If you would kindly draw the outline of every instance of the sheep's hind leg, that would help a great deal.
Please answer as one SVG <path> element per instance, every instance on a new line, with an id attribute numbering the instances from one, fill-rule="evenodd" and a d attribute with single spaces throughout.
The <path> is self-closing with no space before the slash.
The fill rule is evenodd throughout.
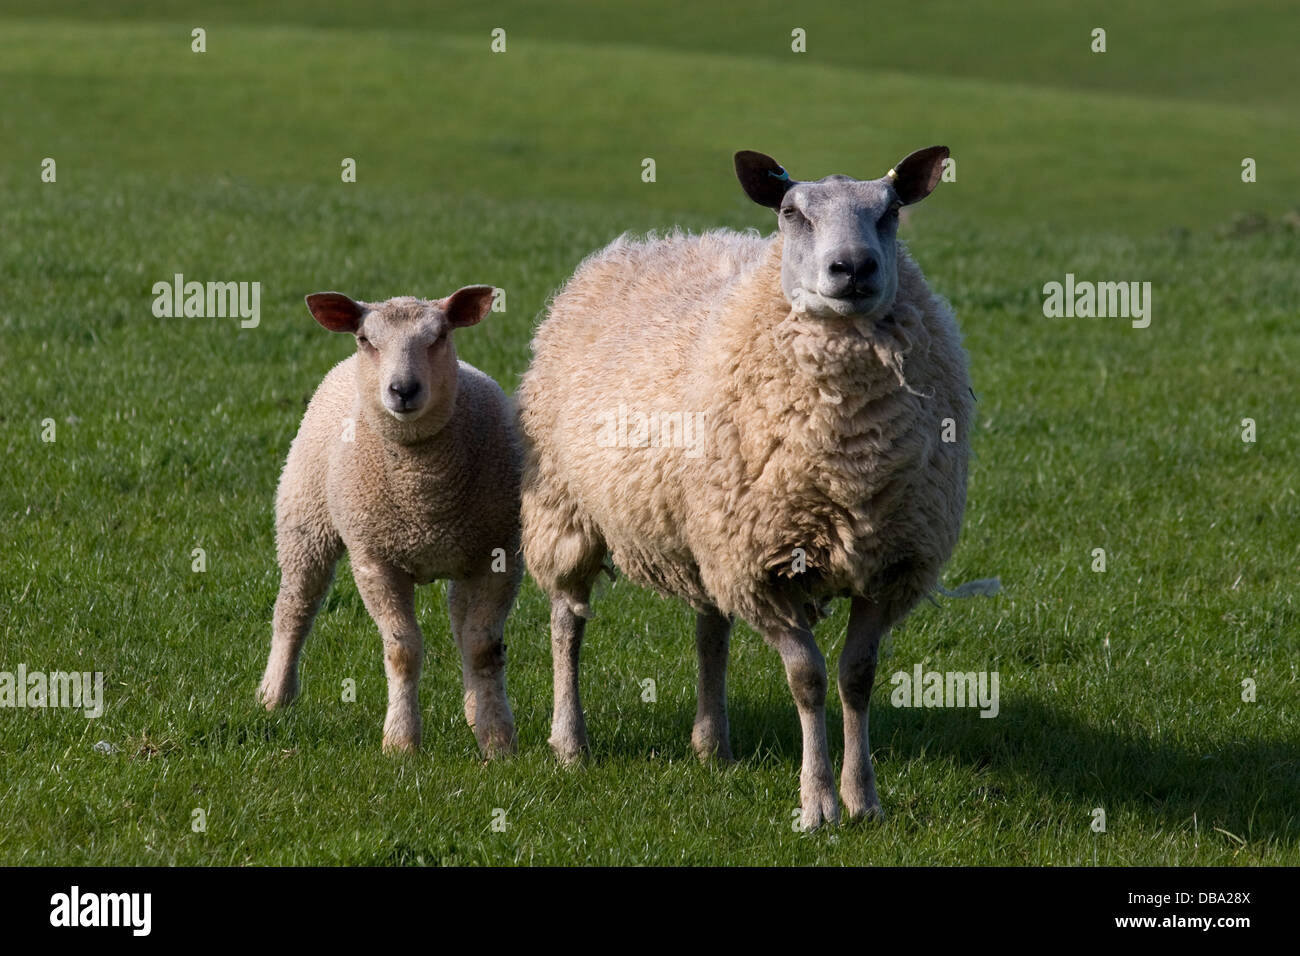
<path id="1" fill-rule="evenodd" d="M 802 765 L 800 783 L 801 809 L 801 825 L 804 830 L 813 830 L 825 822 L 838 823 L 839 813 L 828 749 L 825 716 L 827 677 L 825 662 L 810 628 L 804 627 L 779 631 L 765 637 L 780 653 L 786 670 L 787 678 L 797 708 L 802 730 Z"/>
<path id="2" fill-rule="evenodd" d="M 488 758 L 516 752 L 517 743 L 514 719 L 507 699 L 505 681 L 506 648 L 504 641 L 504 625 L 514 601 L 519 582 L 518 570 L 497 573 L 489 572 L 477 578 L 451 582 L 448 589 L 449 614 L 456 642 L 461 653 L 465 716 L 483 754 Z"/>
<path id="3" fill-rule="evenodd" d="M 418 750 L 421 739 L 421 720 L 418 697 L 418 683 L 422 664 L 423 638 L 414 612 L 414 583 L 410 575 L 375 560 L 353 554 L 353 574 L 363 601 L 379 629 L 383 643 L 385 667 L 388 683 L 388 705 L 383 734 L 383 749 L 388 752 Z"/>
<path id="4" fill-rule="evenodd" d="M 311 536 L 291 531 L 282 531 L 280 561 L 282 570 L 281 583 L 274 610 L 272 644 L 265 671 L 257 693 L 258 699 L 269 711 L 292 703 L 299 693 L 298 662 L 302 647 L 311 629 L 315 616 L 332 580 L 337 561 L 342 551 L 342 542 L 331 534 Z"/>
<path id="5" fill-rule="evenodd" d="M 882 612 L 876 605 L 862 597 L 853 597 L 845 645 L 840 657 L 838 683 L 843 709 L 845 752 L 841 780 L 841 793 L 849 819 L 883 819 L 883 812 L 877 795 L 868 734 L 868 707 L 875 676 L 879 644 L 886 629 Z"/>
<path id="6" fill-rule="evenodd" d="M 558 758 L 565 764 L 577 762 L 589 752 L 589 747 L 579 691 L 579 662 L 581 646 L 587 621 L 574 610 L 574 604 L 581 605 L 588 613 L 589 587 L 577 595 L 557 594 L 552 597 L 551 612 L 551 638 L 552 644 L 554 705 L 549 743 Z"/>
<path id="7" fill-rule="evenodd" d="M 730 744 L 726 697 L 726 674 L 730 632 L 733 623 L 730 618 L 711 608 L 697 614 L 696 641 L 699 670 L 697 689 L 697 710 L 692 733 L 692 747 L 701 760 L 716 760 L 722 763 L 734 763 Z"/>

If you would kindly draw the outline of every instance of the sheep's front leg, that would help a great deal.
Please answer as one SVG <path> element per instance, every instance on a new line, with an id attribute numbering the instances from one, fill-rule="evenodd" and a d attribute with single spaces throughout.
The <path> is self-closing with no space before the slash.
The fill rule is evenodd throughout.
<path id="1" fill-rule="evenodd" d="M 342 541 L 323 532 L 315 537 L 297 533 L 293 528 L 280 531 L 281 584 L 274 609 L 272 644 L 265 671 L 257 693 L 258 700 L 269 710 L 290 704 L 298 696 L 298 662 L 302 647 L 311 629 L 315 616 L 332 580 L 336 562 L 342 550 Z"/>
<path id="2" fill-rule="evenodd" d="M 692 735 L 692 747 L 701 760 L 715 759 L 730 764 L 734 759 L 730 748 L 726 696 L 726 675 L 731 619 L 714 609 L 697 614 L 696 640 L 699 669 L 697 689 L 697 710 Z"/>
<path id="3" fill-rule="evenodd" d="M 841 794 L 850 819 L 883 819 L 883 812 L 877 795 L 868 734 L 868 706 L 874 682 L 879 645 L 885 629 L 883 617 L 878 607 L 865 598 L 853 597 L 845 645 L 840 657 L 838 683 L 843 709 L 845 752 L 841 780 Z"/>
<path id="4" fill-rule="evenodd" d="M 827 673 L 824 659 L 809 628 L 783 631 L 767 639 L 781 654 L 802 727 L 802 766 L 800 783 L 802 828 L 806 830 L 814 829 L 824 822 L 838 823 L 839 812 L 828 750 L 825 716 L 825 701 L 827 689 Z"/>
<path id="5" fill-rule="evenodd" d="M 580 650 L 587 620 L 575 614 L 566 595 L 558 595 L 552 598 L 551 619 L 554 706 L 549 744 L 562 762 L 572 764 L 588 752 L 588 741 L 580 698 L 578 677 Z M 587 604 L 585 597 L 580 603 Z"/>
<path id="6" fill-rule="evenodd" d="M 370 558 L 353 555 L 353 573 L 361 596 L 371 616 L 377 624 L 383 642 L 385 666 L 388 683 L 388 705 L 383 734 L 384 751 L 414 751 L 420 747 L 421 721 L 418 698 L 418 683 L 422 664 L 423 638 L 414 612 L 414 583 L 410 575 Z"/>
<path id="7" fill-rule="evenodd" d="M 484 755 L 489 757 L 516 752 L 517 743 L 514 720 L 506 695 L 504 625 L 513 604 L 519 581 L 519 574 L 489 572 L 481 577 L 449 583 L 448 606 L 454 637 L 461 653 L 465 716 Z"/>

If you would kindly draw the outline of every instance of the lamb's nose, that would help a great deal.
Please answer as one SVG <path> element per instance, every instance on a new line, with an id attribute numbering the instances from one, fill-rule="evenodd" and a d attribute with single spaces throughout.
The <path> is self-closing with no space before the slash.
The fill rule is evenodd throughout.
<path id="1" fill-rule="evenodd" d="M 409 402 L 419 394 L 421 385 L 418 381 L 411 381 L 403 382 L 395 381 L 389 384 L 389 391 L 391 392 L 404 403 Z"/>

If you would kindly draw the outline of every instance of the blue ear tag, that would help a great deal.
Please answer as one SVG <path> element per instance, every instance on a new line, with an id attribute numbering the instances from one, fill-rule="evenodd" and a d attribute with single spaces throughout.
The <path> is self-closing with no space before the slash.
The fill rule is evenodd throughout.
<path id="1" fill-rule="evenodd" d="M 789 181 L 790 177 L 786 170 L 782 169 L 780 176 L 770 171 L 767 174 L 772 177 L 782 181 Z"/>

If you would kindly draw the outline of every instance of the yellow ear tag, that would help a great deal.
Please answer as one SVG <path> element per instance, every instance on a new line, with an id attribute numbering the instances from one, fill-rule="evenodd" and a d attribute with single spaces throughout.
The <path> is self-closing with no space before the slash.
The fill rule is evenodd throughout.
<path id="1" fill-rule="evenodd" d="M 895 169 L 891 168 L 886 175 L 886 178 L 891 182 L 896 182 L 898 178 L 898 175 Z"/>

